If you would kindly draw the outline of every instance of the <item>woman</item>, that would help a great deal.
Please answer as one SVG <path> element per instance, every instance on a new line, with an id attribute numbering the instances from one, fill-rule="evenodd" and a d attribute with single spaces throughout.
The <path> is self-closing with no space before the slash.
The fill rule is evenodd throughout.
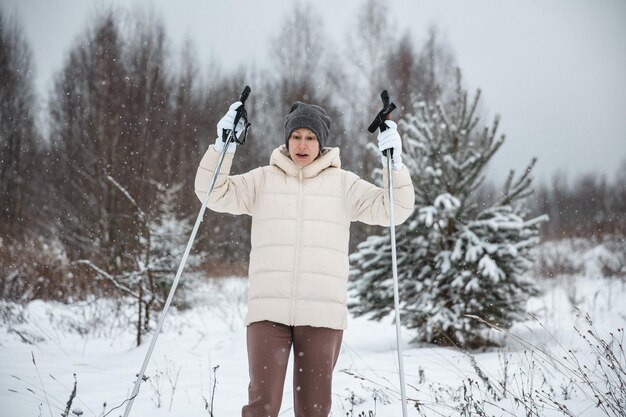
<path id="1" fill-rule="evenodd" d="M 242 417 L 275 417 L 279 412 L 290 349 L 294 350 L 294 408 L 296 417 L 328 416 L 331 408 L 332 374 L 340 349 L 343 331 L 347 324 L 347 295 L 349 227 L 352 220 L 384 226 L 389 224 L 388 191 L 361 179 L 356 174 L 341 169 L 339 148 L 325 147 L 329 134 L 331 122 L 324 109 L 316 105 L 295 102 L 286 118 L 284 144 L 273 151 L 269 166 L 260 167 L 241 175 L 228 176 L 237 144 L 230 144 L 208 203 L 209 208 L 216 211 L 252 215 L 248 310 L 246 318 L 250 382 L 248 390 L 249 402 L 242 409 Z M 414 192 L 409 173 L 401 160 L 401 141 L 394 122 L 387 121 L 388 129 L 378 135 L 380 151 L 392 148 L 394 158 L 393 171 L 395 220 L 399 224 L 406 220 L 413 210 Z M 232 129 L 237 108 L 242 104 L 237 101 L 217 125 L 218 139 L 206 152 L 198 169 L 195 186 L 197 196 L 203 200 L 224 145 L 220 137 L 223 129 Z"/>

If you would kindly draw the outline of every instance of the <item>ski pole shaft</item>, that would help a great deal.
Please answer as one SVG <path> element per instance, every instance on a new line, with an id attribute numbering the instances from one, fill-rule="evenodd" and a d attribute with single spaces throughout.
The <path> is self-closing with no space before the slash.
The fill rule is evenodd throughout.
<path id="1" fill-rule="evenodd" d="M 407 404 L 405 386 L 405 379 L 403 357 L 401 341 L 401 327 L 399 297 L 399 288 L 397 266 L 394 205 L 392 169 L 393 153 L 393 148 L 383 150 L 383 155 L 386 156 L 388 180 L 388 189 L 390 220 L 390 232 L 392 255 L 392 265 L 395 319 L 397 349 L 398 359 L 398 366 L 400 381 L 400 387 L 403 417 L 407 417 Z M 383 107 L 368 128 L 369 133 L 374 133 L 378 128 L 382 132 L 388 128 L 384 121 L 390 119 L 390 114 L 396 107 L 394 103 L 390 103 L 390 99 L 387 90 L 383 90 L 381 94 L 381 99 L 383 103 Z"/>
<path id="2" fill-rule="evenodd" d="M 136 380 L 133 391 L 130 397 L 125 410 L 124 417 L 128 417 L 133 404 L 134 400 L 138 393 L 142 382 L 154 348 L 165 318 L 168 311 L 186 263 L 187 258 L 189 254 L 197 233 L 199 226 L 202 221 L 208 202 L 209 195 L 214 185 L 225 155 L 228 146 L 232 140 L 232 133 L 228 139 L 220 155 L 219 161 L 210 183 L 209 187 L 203 201 L 202 206 L 197 218 L 182 259 L 179 265 L 176 275 L 156 328 L 152 337 L 151 342 Z"/>
<path id="3" fill-rule="evenodd" d="M 393 190 L 392 167 L 392 157 L 391 152 L 387 152 L 387 165 L 389 198 L 390 216 L 390 231 L 392 255 L 392 266 L 395 316 L 395 321 L 399 372 L 400 376 L 400 385 L 403 417 L 407 417 L 407 405 L 406 396 L 403 358 L 403 354 L 401 342 L 401 326 L 400 317 L 399 294 L 399 287 L 397 267 L 396 241 L 395 230 L 395 224 Z"/>
<path id="4" fill-rule="evenodd" d="M 128 417 L 135 399 L 139 392 L 140 386 L 144 379 L 145 372 L 148 365 L 170 305 L 186 264 L 187 259 L 191 249 L 201 222 L 207 207 L 210 194 L 214 186 L 225 156 L 228 147 L 234 139 L 235 129 L 233 128 L 229 133 L 228 137 L 220 154 L 218 162 L 209 184 L 207 191 L 203 199 L 201 208 L 196 219 L 194 226 L 179 266 L 173 283 L 168 295 L 167 299 L 153 335 L 142 365 L 137 377 L 132 393 L 125 408 L 124 417 Z M 244 104 L 250 92 L 250 87 L 246 86 L 241 96 L 240 101 Z"/>

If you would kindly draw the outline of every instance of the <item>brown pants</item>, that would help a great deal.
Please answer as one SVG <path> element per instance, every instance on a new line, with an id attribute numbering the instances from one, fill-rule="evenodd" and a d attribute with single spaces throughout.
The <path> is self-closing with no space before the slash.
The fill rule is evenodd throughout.
<path id="1" fill-rule="evenodd" d="M 268 321 L 251 323 L 247 328 L 247 344 L 250 381 L 248 391 L 249 400 L 242 410 L 242 417 L 276 417 L 280 409 L 288 360 L 292 344 L 294 352 L 294 371 L 293 380 L 295 417 L 328 417 L 332 405 L 331 397 L 332 373 L 339 354 L 343 331 L 334 329 L 306 326 L 289 326 Z"/>

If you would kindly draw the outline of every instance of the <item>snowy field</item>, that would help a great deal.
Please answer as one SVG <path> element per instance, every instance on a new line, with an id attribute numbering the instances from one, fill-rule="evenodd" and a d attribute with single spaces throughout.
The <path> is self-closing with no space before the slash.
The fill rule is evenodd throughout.
<path id="1" fill-rule="evenodd" d="M 404 329 L 404 345 L 409 416 L 434 416 L 481 415 L 477 412 L 462 414 L 460 407 L 481 404 L 490 416 L 562 415 L 549 400 L 554 398 L 576 416 L 602 416 L 607 414 L 596 407 L 592 390 L 574 376 L 575 363 L 597 370 L 597 355 L 575 330 L 574 325 L 584 334 L 589 327 L 581 313 L 589 313 L 599 335 L 609 341 L 609 331 L 623 340 L 617 330 L 626 324 L 626 288 L 623 280 L 580 275 L 559 277 L 541 282 L 543 294 L 529 301 L 529 320 L 516 325 L 503 336 L 503 348 L 469 352 L 429 345 L 416 346 L 409 343 L 414 334 Z M 71 408 L 85 416 L 103 416 L 121 403 L 131 390 L 148 345 L 148 339 L 137 349 L 132 323 L 136 312 L 130 307 L 120 308 L 109 299 L 70 305 L 35 300 L 24 307 L 6 303 L 1 304 L 2 324 L 0 331 L 0 414 L 4 417 L 59 416 L 64 410 L 76 377 L 78 393 Z M 247 369 L 243 320 L 247 284 L 245 278 L 210 280 L 196 288 L 189 310 L 170 311 L 147 372 L 149 380 L 143 384 L 131 414 L 137 416 L 210 416 L 207 404 L 212 404 L 215 417 L 238 416 L 247 394 Z M 391 320 L 378 323 L 351 317 L 334 378 L 333 416 L 364 416 L 394 417 L 401 415 L 395 348 L 395 329 Z M 291 368 L 285 388 L 281 415 L 292 416 Z M 537 392 L 535 400 L 524 404 L 523 400 L 529 392 Z M 107 415 L 123 415 L 123 406 Z M 600 387 L 604 383 L 600 377 L 595 383 Z M 528 404 L 537 408 L 529 413 Z"/>

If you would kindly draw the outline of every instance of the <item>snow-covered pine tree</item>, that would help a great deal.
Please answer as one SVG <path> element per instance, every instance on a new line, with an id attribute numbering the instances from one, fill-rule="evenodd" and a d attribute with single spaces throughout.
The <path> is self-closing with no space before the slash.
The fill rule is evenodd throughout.
<path id="1" fill-rule="evenodd" d="M 115 275 L 94 264 L 91 260 L 84 259 L 77 262 L 87 266 L 98 273 L 99 278 L 109 282 L 124 294 L 130 296 L 136 300 L 138 312 L 136 325 L 137 333 L 137 346 L 141 345 L 143 335 L 149 331 L 152 320 L 159 317 L 153 314 L 153 310 L 163 305 L 172 286 L 179 265 L 182 259 L 192 228 L 188 219 L 177 217 L 180 211 L 179 198 L 183 183 L 166 186 L 155 181 L 149 182 L 157 188 L 155 206 L 149 208 L 155 213 L 148 213 L 141 209 L 128 190 L 112 177 L 107 175 L 108 180 L 134 207 L 133 215 L 141 225 L 141 232 L 135 236 L 136 244 L 131 245 L 132 250 L 124 255 L 132 261 L 132 268 Z M 206 253 L 197 251 L 188 256 L 184 275 L 177 288 L 173 301 L 179 306 L 185 303 L 186 290 L 193 286 L 193 281 L 198 278 L 197 268 Z"/>
<path id="2" fill-rule="evenodd" d="M 179 200 L 184 184 L 180 183 L 166 187 L 161 184 L 155 183 L 159 191 L 157 195 L 159 207 L 157 215 L 148 225 L 150 234 L 141 238 L 144 249 L 144 258 L 146 262 L 144 266 L 154 277 L 154 290 L 160 293 L 162 298 L 166 299 L 174 280 L 177 271 L 193 228 L 189 218 L 179 218 L 180 209 Z M 185 272 L 179 284 L 175 300 L 179 306 L 185 303 L 186 290 L 193 287 L 194 281 L 200 277 L 197 269 L 205 255 L 203 251 L 195 250 L 190 252 L 186 262 Z"/>
<path id="3" fill-rule="evenodd" d="M 504 135 L 497 137 L 498 117 L 491 127 L 478 128 L 479 122 L 476 112 L 480 95 L 479 90 L 470 104 L 459 77 L 456 99 L 450 104 L 417 102 L 414 106 L 414 112 L 399 123 L 404 142 L 403 160 L 411 173 L 416 194 L 416 210 L 403 226 L 396 228 L 401 319 L 405 327 L 418 330 L 414 340 L 470 347 L 494 343 L 489 338 L 486 325 L 474 317 L 486 320 L 505 329 L 524 316 L 526 299 L 537 292 L 532 282 L 524 274 L 530 265 L 530 249 L 538 243 L 539 226 L 546 216 L 528 219 L 523 202 L 532 191 L 530 173 L 536 160 L 532 161 L 524 173 L 516 179 L 512 170 L 500 196 L 491 204 L 477 201 L 475 194 L 484 179 L 485 166 L 504 141 Z M 363 315 L 379 321 L 393 311 L 393 289 L 390 238 L 388 232 L 382 236 L 372 236 L 358 245 L 357 252 L 351 255 L 351 311 L 358 316 Z M 381 181 L 380 169 L 376 176 Z"/>

